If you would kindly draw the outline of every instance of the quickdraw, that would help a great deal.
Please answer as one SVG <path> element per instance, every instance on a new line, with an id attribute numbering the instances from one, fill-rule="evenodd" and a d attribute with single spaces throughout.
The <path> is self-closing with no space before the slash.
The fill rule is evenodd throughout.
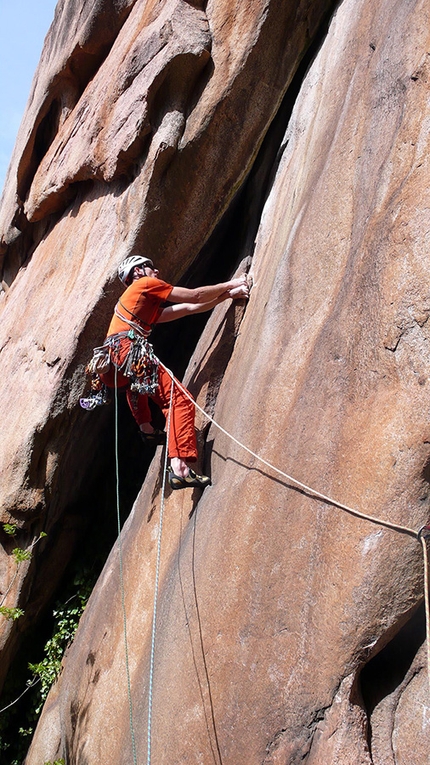
<path id="1" fill-rule="evenodd" d="M 145 337 L 135 335 L 133 329 L 129 332 L 132 342 L 124 366 L 121 370 L 125 377 L 131 378 L 130 389 L 139 394 L 143 394 L 154 395 L 158 388 L 158 370 L 159 360 L 154 354 L 152 346 Z"/>
<path id="2" fill-rule="evenodd" d="M 82 397 L 79 401 L 81 408 L 91 411 L 97 407 L 109 403 L 109 399 L 107 386 L 102 381 L 97 373 L 91 373 L 90 391 L 88 397 Z"/>
<path id="3" fill-rule="evenodd" d="M 100 375 L 108 372 L 110 367 L 110 354 L 108 345 L 104 345 L 100 347 L 94 348 L 92 357 L 86 368 L 86 373 L 91 375 L 95 374 Z"/>
<path id="4" fill-rule="evenodd" d="M 132 328 L 127 332 L 122 332 L 107 338 L 103 346 L 94 349 L 93 356 L 86 368 L 86 373 L 90 378 L 90 391 L 88 396 L 81 398 L 79 403 L 82 408 L 90 411 L 99 406 L 109 403 L 109 399 L 107 386 L 101 380 L 99 374 L 107 371 L 111 362 L 126 377 L 130 379 L 130 389 L 137 394 L 143 394 L 154 395 L 158 388 L 158 371 L 159 359 L 154 355 L 153 347 L 148 341 L 146 336 L 142 335 Z M 124 360 L 121 353 L 121 343 L 126 337 L 130 342 L 129 349 Z"/>

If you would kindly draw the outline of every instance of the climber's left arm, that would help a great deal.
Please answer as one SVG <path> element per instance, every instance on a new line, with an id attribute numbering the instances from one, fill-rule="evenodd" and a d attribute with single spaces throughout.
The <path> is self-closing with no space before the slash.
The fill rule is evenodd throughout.
<path id="1" fill-rule="evenodd" d="M 233 299 L 247 298 L 249 293 L 247 287 L 240 286 L 232 289 L 227 290 L 215 299 L 204 303 L 176 303 L 168 306 L 163 309 L 156 324 L 169 322 L 183 317 L 189 315 L 208 311 L 213 309 L 214 307 L 228 298 Z"/>
<path id="2" fill-rule="evenodd" d="M 164 323 L 179 319 L 185 316 L 211 310 L 213 308 L 228 297 L 228 294 L 225 294 L 212 301 L 205 303 L 180 303 L 169 305 L 163 309 L 156 323 Z"/>

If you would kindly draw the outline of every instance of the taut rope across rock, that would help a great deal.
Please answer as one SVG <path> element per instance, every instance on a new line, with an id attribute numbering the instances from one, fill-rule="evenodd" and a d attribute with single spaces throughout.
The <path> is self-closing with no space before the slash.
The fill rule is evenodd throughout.
<path id="1" fill-rule="evenodd" d="M 364 513 L 318 491 L 302 482 L 278 468 L 247 447 L 226 430 L 218 423 L 201 407 L 197 403 L 185 388 L 175 378 L 172 372 L 159 361 L 160 364 L 170 376 L 172 380 L 170 405 L 167 423 L 167 436 L 170 429 L 170 413 L 174 389 L 176 384 L 203 415 L 232 441 L 271 470 L 284 478 L 298 488 L 315 498 L 323 501 L 345 511 L 354 516 L 370 522 L 413 537 L 421 543 L 423 554 L 424 576 L 424 593 L 426 624 L 427 669 L 428 681 L 430 689 L 430 610 L 428 556 L 426 540 L 430 535 L 430 523 L 423 526 L 417 531 L 409 527 L 402 525 Z M 165 499 L 165 487 L 167 472 L 167 448 L 165 451 L 159 525 L 154 592 L 154 597 L 152 627 L 150 669 L 148 699 L 147 765 L 151 764 L 152 699 L 156 629 L 156 622 L 161 552 L 161 538 Z M 130 718 L 130 726 L 133 756 L 133 765 L 137 765 L 129 669 L 126 625 L 124 588 L 121 544 L 119 542 L 120 558 L 120 584 L 122 596 L 124 623 L 124 634 Z M 120 539 L 119 512 L 118 466 L 117 409 L 117 388 L 115 387 L 116 424 L 115 435 L 116 444 L 117 492 L 118 533 Z"/>
<path id="2" fill-rule="evenodd" d="M 428 558 L 426 541 L 430 534 L 430 522 L 424 525 L 417 531 L 409 527 L 366 514 L 318 491 L 295 478 L 275 466 L 247 447 L 227 431 L 196 403 L 189 393 L 174 377 L 172 372 L 160 362 L 159 362 L 172 378 L 173 383 L 178 385 L 187 397 L 193 402 L 195 407 L 216 427 L 239 446 L 270 469 L 310 495 L 347 512 L 352 515 L 370 522 L 413 537 L 421 543 L 423 552 L 424 578 L 424 595 L 426 619 L 427 672 L 430 690 L 430 608 Z"/>

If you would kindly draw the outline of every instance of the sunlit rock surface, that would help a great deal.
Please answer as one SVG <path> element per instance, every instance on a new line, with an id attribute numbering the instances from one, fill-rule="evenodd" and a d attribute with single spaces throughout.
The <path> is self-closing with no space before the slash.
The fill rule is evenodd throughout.
<path id="1" fill-rule="evenodd" d="M 193 261 L 232 200 L 249 169 L 283 95 L 328 8 L 329 2 L 293 4 L 257 2 L 251 7 L 226 3 L 205 10 L 203 2 L 160 2 L 60 3 L 45 45 L 4 190 L 0 218 L 0 249 L 3 259 L 3 292 L 1 301 L 2 433 L 0 456 L 2 520 L 24 527 L 20 544 L 28 547 L 42 527 L 49 539 L 36 549 L 40 557 L 55 559 L 58 575 L 39 588 L 42 606 L 69 559 L 71 540 L 78 524 L 73 509 L 82 499 L 100 436 L 99 420 L 89 422 L 76 405 L 84 385 L 84 369 L 91 347 L 100 343 L 119 289 L 114 277 L 119 260 L 139 246 L 155 258 L 165 278 L 175 280 Z M 11 580 L 29 619 L 32 607 L 31 584 L 7 553 L 3 558 L 1 590 L 8 593 L 7 606 L 14 606 L 16 598 L 9 589 Z M 224 275 L 230 275 L 236 265 L 223 260 Z M 8 665 L 1 663 L 0 680 Z M 65 509 L 72 515 L 65 525 Z M 10 622 L 2 628 L 8 633 L 12 628 Z"/>
<path id="2" fill-rule="evenodd" d="M 82 457 L 100 435 L 77 408 L 86 354 L 99 341 L 117 292 L 113 277 L 118 261 L 137 244 L 158 261 L 167 279 L 177 279 L 195 258 L 203 280 L 212 251 L 197 257 L 247 174 L 252 171 L 237 226 L 243 228 L 242 247 L 231 258 L 231 270 L 250 265 L 254 285 L 248 305 L 216 308 L 187 367 L 186 381 L 202 407 L 239 443 L 197 414 L 203 468 L 211 473 L 213 485 L 203 492 L 168 492 L 165 496 L 153 674 L 150 670 L 155 572 L 161 506 L 162 450 L 158 450 L 122 535 L 124 579 L 120 582 L 118 545 L 112 550 L 48 700 L 25 765 L 61 758 L 78 765 L 146 761 L 149 735 L 153 763 L 394 765 L 428 763 L 430 701 L 424 651 L 422 550 L 417 538 L 356 517 L 295 487 L 288 476 L 367 514 L 417 531 L 428 519 L 429 410 L 428 151 L 429 10 L 424 2 L 345 0 L 334 10 L 329 4 L 245 3 L 137 3 L 105 8 L 117 25 L 107 51 L 34 166 L 16 201 L 12 170 L 3 200 L 5 211 L 17 207 L 4 226 L 5 260 L 2 318 L 4 520 L 16 519 L 28 536 L 44 526 L 54 539 L 69 502 L 83 496 Z M 294 108 L 276 146 L 256 154 L 285 92 Z M 30 608 L 38 574 L 21 575 Z M 125 600 L 131 711 L 128 697 L 122 592 Z M 269 179 L 261 209 L 253 202 L 262 176 Z M 316 45 L 310 66 L 297 70 L 311 41 Z M 61 38 L 61 13 L 46 44 Z M 19 371 L 19 408 L 11 382 Z M 6 550 L 3 576 L 13 576 Z M 70 546 L 73 524 L 59 548 Z M 54 555 L 51 541 L 39 557 Z M 273 472 L 257 455 L 288 475 Z"/>

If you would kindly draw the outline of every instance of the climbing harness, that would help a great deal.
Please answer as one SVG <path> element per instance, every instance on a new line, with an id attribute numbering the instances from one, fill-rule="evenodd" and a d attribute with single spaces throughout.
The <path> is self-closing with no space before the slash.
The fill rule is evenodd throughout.
<path id="1" fill-rule="evenodd" d="M 109 402 L 108 387 L 102 382 L 100 375 L 108 372 L 112 364 L 115 369 L 115 382 L 119 371 L 130 381 L 129 386 L 131 391 L 140 394 L 154 395 L 158 388 L 158 369 L 159 359 L 154 355 L 153 347 L 148 340 L 148 336 L 132 327 L 129 331 L 118 333 L 107 338 L 102 346 L 94 349 L 92 358 L 86 368 L 86 372 L 90 378 L 90 391 L 88 396 L 80 398 L 80 406 L 87 410 L 92 410 Z M 129 345 L 128 350 L 123 359 L 122 346 L 125 339 Z"/>
<path id="2" fill-rule="evenodd" d="M 153 347 L 144 336 L 136 336 L 132 334 L 135 331 L 131 329 L 128 335 L 132 341 L 124 366 L 121 370 L 125 377 L 130 378 L 130 390 L 139 394 L 143 394 L 154 395 L 158 388 L 158 366 L 159 362 L 153 351 Z"/>

